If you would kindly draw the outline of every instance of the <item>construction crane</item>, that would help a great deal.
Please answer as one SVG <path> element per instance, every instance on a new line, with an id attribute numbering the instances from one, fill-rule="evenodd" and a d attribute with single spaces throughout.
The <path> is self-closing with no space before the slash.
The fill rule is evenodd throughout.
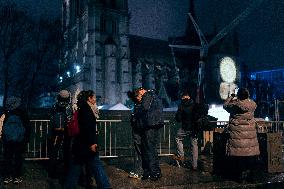
<path id="1" fill-rule="evenodd" d="M 198 78 L 197 93 L 196 102 L 200 103 L 203 98 L 204 90 L 202 84 L 204 81 L 204 75 L 205 65 L 204 58 L 207 57 L 209 48 L 216 44 L 218 41 L 224 37 L 232 30 L 251 13 L 255 8 L 261 4 L 264 0 L 254 0 L 252 4 L 251 4 L 241 13 L 229 24 L 225 27 L 209 42 L 208 43 L 206 39 L 198 25 L 191 14 L 192 13 L 188 13 L 188 14 L 193 25 L 199 37 L 200 42 L 200 46 L 190 45 L 184 45 L 170 44 L 169 46 L 171 49 L 173 57 L 174 55 L 174 48 L 199 50 L 200 52 L 200 56 L 198 74 Z M 174 62 L 175 63 L 175 67 L 176 67 L 176 63 Z M 175 56 L 174 59 L 175 61 Z"/>

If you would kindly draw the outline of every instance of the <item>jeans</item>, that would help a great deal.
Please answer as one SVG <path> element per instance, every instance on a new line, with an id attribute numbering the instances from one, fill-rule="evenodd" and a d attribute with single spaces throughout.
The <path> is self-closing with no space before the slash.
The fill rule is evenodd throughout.
<path id="1" fill-rule="evenodd" d="M 135 151 L 134 149 L 134 170 L 133 170 L 135 174 L 141 175 L 143 171 L 142 170 L 141 150 L 141 131 L 137 129 L 133 128 L 132 130 L 132 134 L 134 147 Z"/>
<path id="2" fill-rule="evenodd" d="M 191 148 L 192 158 L 191 156 L 192 167 L 197 167 L 198 157 L 198 138 L 195 136 L 191 135 L 191 132 L 189 131 L 187 131 L 181 128 L 178 129 L 176 139 L 177 151 L 177 155 L 181 157 L 184 157 L 184 152 L 183 141 L 186 136 L 189 136 L 190 138 Z"/>
<path id="3" fill-rule="evenodd" d="M 144 173 L 142 174 L 147 175 L 153 175 L 160 174 L 161 172 L 161 170 L 159 166 L 159 159 L 156 147 L 157 147 L 158 142 L 159 138 L 159 130 L 155 129 L 150 129 L 143 132 L 141 140 L 142 144 L 141 149 L 142 166 Z"/>
<path id="4" fill-rule="evenodd" d="M 72 162 L 69 168 L 69 170 L 66 178 L 64 184 L 64 189 L 76 189 L 79 178 L 82 172 L 82 169 L 85 164 L 86 167 L 91 173 L 95 178 L 98 189 L 104 189 L 111 188 L 108 178 L 104 170 L 103 165 L 100 159 L 98 154 L 94 155 L 95 156 L 90 157 L 89 161 L 82 163 Z M 85 187 L 88 188 L 88 186 Z"/>
<path id="5" fill-rule="evenodd" d="M 49 164 L 48 171 L 49 177 L 54 178 L 58 178 L 62 179 L 63 177 L 62 176 L 66 176 L 67 172 L 67 165 L 69 165 L 71 160 L 70 161 L 71 154 L 70 150 L 71 148 L 70 146 L 71 138 L 67 136 L 67 134 L 62 131 L 55 131 L 52 133 L 52 137 L 50 137 L 49 146 L 49 152 L 50 150 L 49 159 Z M 63 167 L 63 171 L 61 174 L 61 168 L 62 161 L 64 162 Z"/>
<path id="6" fill-rule="evenodd" d="M 23 155 L 25 146 L 24 142 L 6 142 L 3 144 L 4 150 L 4 177 L 13 177 L 13 178 L 22 176 L 22 175 Z"/>

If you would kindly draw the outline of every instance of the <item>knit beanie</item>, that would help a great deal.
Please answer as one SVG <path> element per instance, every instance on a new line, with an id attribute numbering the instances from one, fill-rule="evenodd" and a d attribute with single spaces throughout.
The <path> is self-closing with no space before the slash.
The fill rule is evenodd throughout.
<path id="1" fill-rule="evenodd" d="M 69 98 L 70 94 L 69 91 L 65 90 L 61 90 L 58 95 L 62 98 Z"/>

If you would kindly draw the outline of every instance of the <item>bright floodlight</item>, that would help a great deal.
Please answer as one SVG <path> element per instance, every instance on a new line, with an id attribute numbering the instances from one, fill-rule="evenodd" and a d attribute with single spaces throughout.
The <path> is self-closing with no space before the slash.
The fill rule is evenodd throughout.
<path id="1" fill-rule="evenodd" d="M 76 73 L 79 73 L 81 71 L 81 67 L 78 65 L 75 66 Z"/>

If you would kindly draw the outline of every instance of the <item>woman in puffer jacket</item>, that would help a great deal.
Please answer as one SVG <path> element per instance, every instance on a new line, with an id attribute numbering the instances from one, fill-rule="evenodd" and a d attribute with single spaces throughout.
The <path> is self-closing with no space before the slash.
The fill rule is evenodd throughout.
<path id="1" fill-rule="evenodd" d="M 252 172 L 256 167 L 258 155 L 260 154 L 259 145 L 257 138 L 256 125 L 255 126 L 254 112 L 257 106 L 255 102 L 249 98 L 249 93 L 247 89 L 241 88 L 238 92 L 236 98 L 234 94 L 225 100 L 224 107 L 225 110 L 230 113 L 230 117 L 229 124 L 228 128 L 229 138 L 227 142 L 226 154 L 230 157 L 230 167 L 235 166 L 231 170 L 232 175 L 239 181 L 243 181 L 250 178 Z"/>

